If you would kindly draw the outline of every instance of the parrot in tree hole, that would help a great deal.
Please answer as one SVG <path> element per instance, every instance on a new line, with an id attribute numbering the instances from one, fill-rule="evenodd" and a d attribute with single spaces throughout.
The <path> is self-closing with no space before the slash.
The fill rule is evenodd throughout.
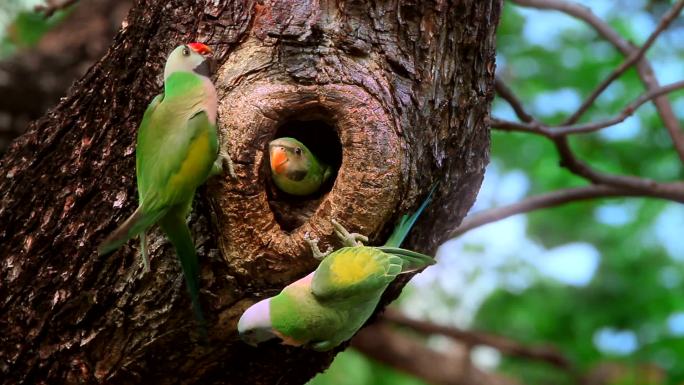
<path id="1" fill-rule="evenodd" d="M 269 152 L 271 175 L 276 186 L 281 190 L 292 195 L 302 196 L 309 195 L 318 191 L 323 184 L 332 176 L 332 169 L 329 165 L 322 163 L 304 144 L 293 138 L 287 137 L 283 137 L 274 140 L 269 143 Z"/>

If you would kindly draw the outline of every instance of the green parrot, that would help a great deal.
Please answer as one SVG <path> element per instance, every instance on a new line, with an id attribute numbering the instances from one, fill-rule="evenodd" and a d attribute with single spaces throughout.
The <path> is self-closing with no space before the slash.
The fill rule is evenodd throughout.
<path id="1" fill-rule="evenodd" d="M 378 247 L 364 246 L 360 241 L 367 242 L 367 238 L 359 234 L 349 233 L 333 219 L 334 230 L 347 246 L 326 255 L 319 251 L 316 242 L 308 239 L 315 256 L 324 258 L 316 270 L 305 277 L 287 286 L 277 295 L 254 304 L 244 312 L 238 323 L 238 332 L 243 340 L 253 346 L 277 337 L 285 344 L 297 346 L 307 346 L 319 352 L 332 349 L 353 336 L 372 314 L 385 290 L 399 274 L 417 270 L 434 263 L 434 259 L 430 256 L 399 248 L 402 242 L 421 213 L 430 201 L 431 193 L 419 209 L 411 216 L 404 216 L 384 246 Z"/>
<path id="2" fill-rule="evenodd" d="M 217 93 L 210 79 L 209 55 L 213 52 L 203 43 L 192 43 L 178 46 L 170 54 L 164 67 L 164 92 L 153 99 L 145 112 L 137 134 L 136 155 L 136 171 L 139 205 L 136 211 L 107 238 L 98 246 L 98 253 L 102 255 L 112 252 L 136 235 L 140 235 L 142 258 L 146 272 L 150 270 L 146 249 L 145 230 L 157 222 L 173 244 L 179 258 L 196 317 L 200 322 L 205 323 L 199 301 L 199 267 L 195 248 L 186 220 L 191 208 L 195 191 L 210 175 L 220 173 L 224 160 L 232 174 L 232 164 L 227 156 L 219 153 L 216 123 L 217 109 Z"/>
<path id="3" fill-rule="evenodd" d="M 322 184 L 328 180 L 332 174 L 332 168 L 318 160 L 316 156 L 303 144 L 294 138 L 286 137 L 273 140 L 269 144 L 269 155 L 272 179 L 279 189 L 289 194 L 300 196 L 308 195 L 318 191 Z"/>

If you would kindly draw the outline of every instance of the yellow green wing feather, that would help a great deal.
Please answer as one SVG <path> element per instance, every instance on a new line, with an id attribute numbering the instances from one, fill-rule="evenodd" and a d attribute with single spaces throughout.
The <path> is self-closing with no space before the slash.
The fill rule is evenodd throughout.
<path id="1" fill-rule="evenodd" d="M 387 286 L 402 271 L 402 262 L 401 258 L 383 252 L 372 247 L 345 247 L 334 252 L 322 261 L 314 274 L 312 282 L 312 292 L 320 300 L 332 299 L 336 301 L 349 299 L 361 295 L 374 295 L 379 291 L 383 291 Z"/>

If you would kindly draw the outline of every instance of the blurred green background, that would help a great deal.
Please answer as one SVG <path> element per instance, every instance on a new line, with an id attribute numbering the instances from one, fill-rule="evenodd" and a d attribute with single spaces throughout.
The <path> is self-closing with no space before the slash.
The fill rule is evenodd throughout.
<path id="1" fill-rule="evenodd" d="M 437 256 L 439 263 L 415 277 L 394 306 L 409 316 L 441 324 L 491 332 L 526 345 L 551 344 L 571 360 L 584 380 L 603 375 L 601 384 L 684 384 L 684 206 L 675 203 L 649 199 L 599 199 L 516 216 L 471 231 L 442 245 Z M 498 36 L 497 73 L 523 101 L 529 112 L 546 123 L 559 123 L 568 117 L 601 80 L 624 60 L 623 56 L 586 24 L 562 13 L 518 7 L 506 1 Z M 602 171 L 637 175 L 663 181 L 683 180 L 682 165 L 652 104 L 646 104 L 625 122 L 593 134 L 574 137 L 571 142 L 578 155 Z M 549 141 L 536 135 L 492 132 L 492 154 L 485 181 L 472 212 L 508 205 L 525 197 L 586 183 L 559 166 L 556 150 Z M 22 55 L 30 55 L 45 33 L 69 19 L 79 6 L 59 12 L 47 19 L 32 11 L 38 0 L 4 0 L 0 10 L 0 66 Z M 633 43 L 642 45 L 672 1 L 618 0 L 579 0 Z M 412 385 L 424 382 L 373 361 L 351 348 L 337 357 L 331 368 L 311 381 L 310 385 Z M 508 357 L 491 348 L 477 347 L 469 354 L 475 367 L 502 373 L 524 384 L 577 384 L 574 374 L 543 362 Z M 680 16 L 647 53 L 661 85 L 684 79 L 684 20 Z M 633 68 L 607 89 L 582 121 L 592 121 L 612 116 L 645 90 Z M 417 337 L 431 349 L 445 353 L 458 348 L 459 342 L 441 336 Z M 511 108 L 497 97 L 491 115 L 517 121 Z M 668 95 L 678 117 L 684 125 L 684 91 Z M 0 107 L 0 134 L 3 129 L 3 112 Z"/>

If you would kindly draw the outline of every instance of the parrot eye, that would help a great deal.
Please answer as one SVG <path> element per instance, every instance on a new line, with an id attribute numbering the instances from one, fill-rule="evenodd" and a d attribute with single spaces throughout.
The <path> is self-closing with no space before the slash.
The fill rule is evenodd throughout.
<path id="1" fill-rule="evenodd" d="M 296 155 L 300 155 L 302 154 L 302 150 L 298 147 L 295 148 L 295 153 Z"/>
<path id="2" fill-rule="evenodd" d="M 190 54 L 190 53 L 188 49 L 189 48 L 183 48 L 182 52 L 184 56 L 189 56 Z"/>

